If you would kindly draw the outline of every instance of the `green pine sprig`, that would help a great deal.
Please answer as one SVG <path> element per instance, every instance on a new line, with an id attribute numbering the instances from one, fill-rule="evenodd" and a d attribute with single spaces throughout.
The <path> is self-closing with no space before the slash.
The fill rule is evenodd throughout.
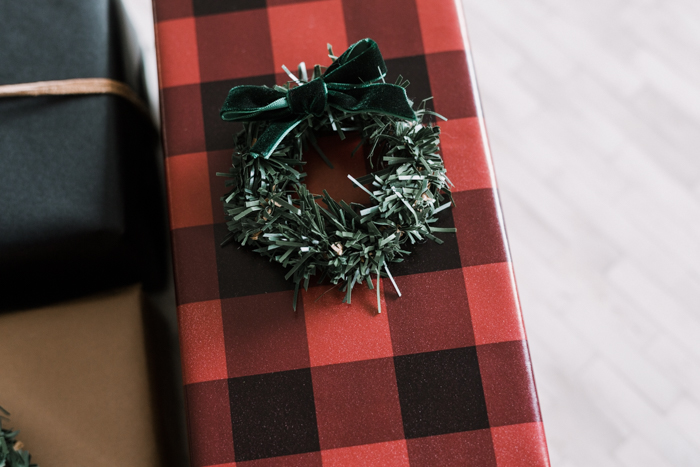
<path id="1" fill-rule="evenodd" d="M 23 444 L 15 438 L 20 431 L 7 429 L 2 426 L 3 421 L 8 422 L 10 413 L 0 406 L 0 467 L 39 467 L 31 462 L 31 457 L 29 453 L 23 449 Z"/>
<path id="2" fill-rule="evenodd" d="M 431 116 L 443 117 L 427 109 L 425 100 L 416 111 L 417 121 L 370 113 L 347 113 L 329 106 L 323 118 L 310 117 L 295 128 L 283 141 L 269 158 L 253 157 L 249 150 L 270 123 L 266 122 L 247 122 L 235 138 L 236 148 L 229 172 L 216 174 L 226 177 L 231 190 L 223 199 L 229 233 L 221 246 L 234 242 L 252 247 L 255 252 L 288 269 L 285 278 L 295 282 L 294 310 L 300 287 L 308 288 L 311 278 L 316 276 L 319 283 L 326 279 L 346 292 L 343 302 L 350 303 L 353 288 L 363 282 L 377 291 L 378 312 L 381 312 L 379 277 L 388 277 L 401 295 L 388 268 L 390 264 L 400 262 L 410 253 L 408 246 L 428 240 L 444 243 L 436 234 L 455 231 L 455 229 L 434 227 L 438 214 L 452 205 L 451 187 L 439 150 L 440 128 L 429 122 Z M 357 188 L 366 191 L 372 201 L 367 205 L 334 200 L 325 189 L 319 194 L 310 193 L 304 183 L 304 149 L 311 145 L 332 169 L 332 163 L 317 146 L 316 135 L 330 131 L 336 132 L 341 140 L 349 132 L 359 132 L 363 138 L 353 154 L 364 144 L 371 148 L 367 157 L 375 171 L 360 178 L 348 177 Z M 396 84 L 406 87 L 409 83 L 400 77 Z M 312 79 L 322 73 L 317 66 Z M 302 73 L 299 82 L 307 82 Z M 316 202 L 320 199 L 325 207 Z"/>

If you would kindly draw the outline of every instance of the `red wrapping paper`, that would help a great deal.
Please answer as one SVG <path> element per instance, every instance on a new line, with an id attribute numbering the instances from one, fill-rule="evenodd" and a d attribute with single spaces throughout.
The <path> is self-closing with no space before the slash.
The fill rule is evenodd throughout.
<path id="1" fill-rule="evenodd" d="M 461 10 L 454 0 L 154 0 L 164 139 L 180 335 L 192 466 L 410 465 L 549 466 L 545 438 L 480 105 Z M 400 74 L 411 81 L 407 94 L 416 102 L 433 95 L 432 108 L 450 120 L 442 123 L 442 154 L 454 188 L 455 207 L 440 214 L 440 226 L 456 226 L 457 234 L 441 234 L 446 243 L 417 245 L 405 262 L 391 267 L 402 295 L 400 299 L 388 279 L 382 279 L 382 314 L 376 314 L 376 293 L 363 286 L 356 287 L 350 305 L 340 303 L 342 294 L 320 284 L 301 294 L 297 313 L 292 312 L 293 284 L 284 280 L 284 270 L 239 245 L 219 246 L 227 232 L 220 198 L 227 190 L 215 173 L 227 171 L 238 125 L 220 121 L 219 110 L 230 88 L 242 84 L 283 84 L 287 79 L 280 65 L 295 69 L 298 63 L 329 65 L 326 42 L 338 53 L 365 36 L 376 40 L 385 58 L 391 83 Z M 367 172 L 363 158 L 347 158 L 349 144 L 329 136 L 321 143 L 339 165 L 329 171 L 309 152 L 309 187 L 349 197 L 346 175 Z"/>

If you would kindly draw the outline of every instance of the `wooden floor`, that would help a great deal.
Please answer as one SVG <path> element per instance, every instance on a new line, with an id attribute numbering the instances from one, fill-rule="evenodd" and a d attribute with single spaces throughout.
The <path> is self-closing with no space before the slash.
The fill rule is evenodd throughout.
<path id="1" fill-rule="evenodd" d="M 463 0 L 529 339 L 553 466 L 700 466 L 700 3 L 689 0 L 568 0 Z"/>
<path id="2" fill-rule="evenodd" d="M 463 0 L 520 292 L 553 465 L 560 467 L 651 466 L 700 466 L 700 2 L 689 0 Z M 156 87 L 150 0 L 124 0 L 140 32 L 152 87 Z"/>

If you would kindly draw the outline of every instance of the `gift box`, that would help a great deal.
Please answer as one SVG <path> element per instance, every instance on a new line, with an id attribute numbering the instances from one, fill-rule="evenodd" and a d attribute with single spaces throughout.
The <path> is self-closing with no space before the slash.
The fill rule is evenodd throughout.
<path id="1" fill-rule="evenodd" d="M 113 94 L 0 98 L 0 152 L 2 156 L 0 175 L 0 275 L 3 279 L 3 307 L 10 302 L 23 306 L 41 299 L 55 299 L 142 280 L 151 286 L 162 280 L 162 265 L 165 252 L 159 232 L 164 232 L 163 205 L 156 153 L 157 135 L 150 118 L 125 99 Z M 42 0 L 35 2 L 3 2 L 0 6 L 0 85 L 81 78 L 108 78 L 122 82 L 127 80 L 138 90 L 136 60 L 128 52 L 125 22 L 121 22 L 118 5 L 110 0 L 56 2 Z"/>
<path id="2" fill-rule="evenodd" d="M 217 2 L 201 0 L 155 0 L 156 32 L 160 77 L 161 109 L 181 349 L 192 466 L 353 465 L 412 465 L 549 466 L 546 443 L 486 134 L 460 4 L 452 0 L 284 0 Z M 298 63 L 330 65 L 326 43 L 339 52 L 364 37 L 376 40 L 388 67 L 387 83 L 401 76 L 411 81 L 406 93 L 416 103 L 433 95 L 430 106 L 449 120 L 441 123 L 441 154 L 454 186 L 454 208 L 442 212 L 437 226 L 458 230 L 441 236 L 445 243 L 416 245 L 405 262 L 391 265 L 401 298 L 386 277 L 380 282 L 381 313 L 377 313 L 376 292 L 362 285 L 353 291 L 351 304 L 341 303 L 342 293 L 317 284 L 300 293 L 296 312 L 291 311 L 295 285 L 283 278 L 287 271 L 239 245 L 220 246 L 228 231 L 220 198 L 228 191 L 216 173 L 228 171 L 238 125 L 221 121 L 219 111 L 231 87 L 245 84 L 274 86 L 290 80 L 280 66 L 295 69 Z M 358 140 L 326 136 L 318 143 L 337 167 L 330 171 L 309 149 L 306 184 L 316 194 L 324 187 L 346 199 L 354 192 L 345 174 L 360 175 L 369 170 L 362 157 L 347 157 Z"/>
<path id="3" fill-rule="evenodd" d="M 0 314 L 0 404 L 11 412 L 11 422 L 3 425 L 21 430 L 18 438 L 32 455 L 32 460 L 43 467 L 124 465 L 150 467 L 161 465 L 159 433 L 149 370 L 151 360 L 146 351 L 145 329 L 143 301 L 140 286 L 131 287 L 44 308 Z"/>

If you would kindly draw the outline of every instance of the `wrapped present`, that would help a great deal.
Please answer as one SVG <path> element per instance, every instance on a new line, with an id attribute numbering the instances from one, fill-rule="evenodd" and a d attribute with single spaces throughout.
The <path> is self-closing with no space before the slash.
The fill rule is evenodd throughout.
<path id="1" fill-rule="evenodd" d="M 2 424 L 7 428 L 13 427 L 21 431 L 16 437 L 32 455 L 32 461 L 43 467 L 57 467 L 81 465 L 100 466 L 122 465 L 152 467 L 160 465 L 161 456 L 151 386 L 144 328 L 143 305 L 140 286 L 132 287 L 43 308 L 0 314 L 0 402 L 11 414 L 11 422 Z"/>
<path id="2" fill-rule="evenodd" d="M 215 2 L 200 0 L 155 0 L 156 32 L 160 74 L 161 104 L 180 337 L 192 466 L 355 465 L 415 465 L 541 466 L 550 465 L 490 155 L 459 3 L 452 0 L 284 0 Z M 441 123 L 441 153 L 453 187 L 454 207 L 441 212 L 436 227 L 457 232 L 439 234 L 443 244 L 430 242 L 414 246 L 404 262 L 391 264 L 395 288 L 388 277 L 382 277 L 378 295 L 382 313 L 377 313 L 377 292 L 363 285 L 354 287 L 351 303 L 341 303 L 345 294 L 324 283 L 302 290 L 292 312 L 295 284 L 284 279 L 289 271 L 242 245 L 220 246 L 229 234 L 221 199 L 229 190 L 215 173 L 229 170 L 238 124 L 222 121 L 219 112 L 230 89 L 239 85 L 281 85 L 290 79 L 281 66 L 294 70 L 298 63 L 330 65 L 326 43 L 339 53 L 363 38 L 374 38 L 384 56 L 390 84 L 402 76 L 410 81 L 408 97 L 417 103 L 433 95 L 430 107 L 449 120 Z M 332 134 L 318 139 L 318 146 L 336 166 L 332 170 L 308 147 L 306 187 L 315 194 L 327 187 L 339 200 L 365 196 L 345 176 L 360 177 L 372 169 L 361 156 L 348 157 L 360 139 L 348 132 L 345 141 Z"/>
<path id="3" fill-rule="evenodd" d="M 157 233 L 164 230 L 161 196 L 156 154 L 157 136 L 150 119 L 125 98 L 109 94 L 0 98 L 0 152 L 2 156 L 0 175 L 0 273 L 5 306 L 10 300 L 22 306 L 35 299 L 71 295 L 145 279 L 150 285 L 163 279 L 157 268 L 166 254 Z M 3 2 L 0 6 L 0 85 L 88 78 L 107 78 L 137 86 L 138 70 L 134 56 L 130 54 L 117 3 L 109 0 L 57 2 L 42 0 L 30 5 L 22 2 Z"/>

